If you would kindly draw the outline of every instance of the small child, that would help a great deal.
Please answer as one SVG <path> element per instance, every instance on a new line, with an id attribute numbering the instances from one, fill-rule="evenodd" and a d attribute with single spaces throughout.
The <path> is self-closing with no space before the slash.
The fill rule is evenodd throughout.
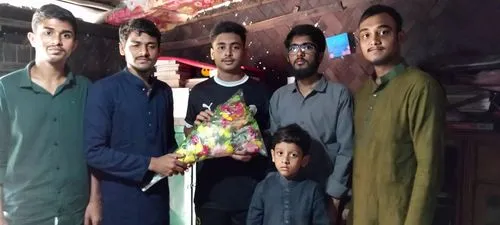
<path id="1" fill-rule="evenodd" d="M 308 133 L 296 124 L 292 124 L 285 127 L 278 129 L 273 138 L 272 160 L 278 172 L 271 173 L 262 181 L 257 186 L 254 192 L 247 218 L 247 225 L 285 225 L 289 224 L 294 225 L 330 225 L 331 221 L 327 211 L 325 194 L 314 181 L 303 179 L 298 175 L 301 168 L 306 166 L 309 160 L 309 150 L 311 139 Z"/>

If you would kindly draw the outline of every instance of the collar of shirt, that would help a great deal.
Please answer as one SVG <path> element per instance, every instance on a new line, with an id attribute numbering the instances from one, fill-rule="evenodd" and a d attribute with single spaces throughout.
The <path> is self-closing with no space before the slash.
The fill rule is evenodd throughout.
<path id="1" fill-rule="evenodd" d="M 22 88 L 30 88 L 36 91 L 37 91 L 37 88 L 34 87 L 32 82 L 30 74 L 30 70 L 35 64 L 34 60 L 33 62 L 32 60 L 25 68 L 23 71 L 24 75 L 20 80 L 20 82 L 19 86 Z M 68 67 L 67 66 L 65 67 L 66 79 L 62 86 L 64 86 L 63 87 L 73 83 L 75 79 L 75 77 L 73 73 L 71 72 L 70 71 Z"/>
<path id="2" fill-rule="evenodd" d="M 314 87 L 314 91 L 324 93 L 326 90 L 328 83 L 327 79 L 322 75 L 321 75 L 320 79 L 319 79 Z M 295 81 L 294 85 L 290 85 L 289 87 L 289 91 L 293 92 L 297 92 L 298 88 L 297 83 L 297 81 Z"/>
<path id="3" fill-rule="evenodd" d="M 242 78 L 240 80 L 234 81 L 225 81 L 219 78 L 218 75 L 215 75 L 213 79 L 215 83 L 216 83 L 222 86 L 227 87 L 235 87 L 243 84 L 248 81 L 249 77 L 248 75 L 244 74 Z"/>
<path id="4" fill-rule="evenodd" d="M 277 175 L 279 178 L 279 183 L 286 187 L 293 187 L 297 185 L 299 182 L 304 180 L 303 176 L 300 175 L 300 173 L 298 174 L 293 178 L 289 179 L 282 176 L 281 174 L 277 173 Z"/>
<path id="5" fill-rule="evenodd" d="M 150 88 L 146 86 L 146 85 L 142 79 L 133 74 L 126 68 L 122 71 L 124 71 L 126 75 L 125 77 L 128 82 L 139 89 L 140 90 L 145 91 L 149 91 L 147 92 L 154 90 L 157 85 L 157 78 L 154 76 L 150 76 L 149 78 L 149 82 L 151 86 Z"/>
<path id="6" fill-rule="evenodd" d="M 401 74 L 406 70 L 407 66 L 405 62 L 401 62 L 403 63 L 398 64 L 387 73 L 384 75 L 380 77 L 380 85 L 377 85 L 374 91 L 373 90 L 374 93 L 380 91 L 386 87 L 389 82 L 390 81 L 397 76 Z M 375 81 L 374 79 L 370 79 L 373 80 L 371 81 L 375 83 Z"/>

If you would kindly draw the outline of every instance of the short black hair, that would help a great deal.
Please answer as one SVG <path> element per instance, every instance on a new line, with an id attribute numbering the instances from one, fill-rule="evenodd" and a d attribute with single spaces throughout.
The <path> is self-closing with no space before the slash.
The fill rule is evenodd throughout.
<path id="1" fill-rule="evenodd" d="M 326 48 L 326 39 L 324 33 L 318 28 L 312 25 L 308 24 L 301 24 L 293 27 L 287 35 L 284 44 L 287 50 L 289 48 L 293 38 L 297 36 L 308 36 L 315 45 L 316 45 L 318 54 L 323 54 Z"/>
<path id="2" fill-rule="evenodd" d="M 392 17 L 396 24 L 396 28 L 397 32 L 398 32 L 402 31 L 403 21 L 403 20 L 400 14 L 392 7 L 384 5 L 377 4 L 372 6 L 365 10 L 361 17 L 359 21 L 358 26 L 365 20 L 370 17 L 373 16 L 384 13 L 386 13 L 391 17 Z"/>
<path id="3" fill-rule="evenodd" d="M 283 142 L 296 144 L 301 150 L 303 155 L 308 155 L 311 143 L 311 138 L 307 131 L 303 129 L 298 125 L 294 123 L 280 128 L 276 131 L 273 137 L 273 150 L 277 144 Z"/>
<path id="4" fill-rule="evenodd" d="M 246 36 L 247 32 L 246 28 L 242 25 L 238 23 L 231 21 L 221 21 L 214 26 L 210 33 L 210 42 L 213 43 L 213 42 L 219 34 L 226 33 L 233 33 L 239 35 L 243 43 L 246 43 Z"/>
<path id="5" fill-rule="evenodd" d="M 137 18 L 139 19 L 132 19 L 125 23 L 120 26 L 119 31 L 119 37 L 121 42 L 126 42 L 129 36 L 132 32 L 137 32 L 138 34 L 145 33 L 152 37 L 156 38 L 158 42 L 159 45 L 161 41 L 161 33 L 155 24 L 151 21 L 147 19 L 141 18 Z"/>
<path id="6" fill-rule="evenodd" d="M 39 23 L 40 23 L 44 20 L 51 19 L 57 19 L 61 21 L 67 22 L 72 26 L 75 37 L 77 33 L 77 23 L 76 19 L 72 13 L 68 10 L 54 4 L 47 4 L 42 6 L 35 11 L 33 15 L 31 24 L 33 32 L 37 30 L 36 29 Z"/>

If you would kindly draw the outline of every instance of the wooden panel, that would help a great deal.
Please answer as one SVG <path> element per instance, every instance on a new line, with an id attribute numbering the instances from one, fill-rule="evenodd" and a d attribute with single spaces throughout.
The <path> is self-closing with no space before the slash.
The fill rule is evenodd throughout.
<path id="1" fill-rule="evenodd" d="M 496 225 L 500 224 L 500 186 L 483 184 L 479 184 L 477 187 L 475 199 L 474 210 L 474 225 Z"/>
<path id="2" fill-rule="evenodd" d="M 500 163 L 500 149 L 498 146 L 498 140 L 493 140 L 485 142 L 481 142 L 477 144 L 477 178 L 478 182 L 485 182 L 499 184 L 500 186 L 500 169 L 497 167 Z"/>
<path id="3" fill-rule="evenodd" d="M 343 6 L 345 7 L 349 7 L 351 8 L 355 7 L 359 7 L 359 5 L 364 5 L 369 2 L 371 1 L 369 0 L 343 0 L 341 1 Z"/>
<path id="4" fill-rule="evenodd" d="M 257 7 L 258 9 L 256 10 L 260 10 L 263 15 L 267 18 L 272 18 L 283 14 L 283 13 L 278 7 L 272 6 L 280 3 L 274 2 L 268 5 L 270 6 L 267 7 Z M 279 10 L 274 10 L 277 9 Z"/>
<path id="5" fill-rule="evenodd" d="M 473 221 L 474 193 L 474 183 L 476 179 L 475 176 L 476 160 L 476 146 L 472 143 L 467 143 L 467 145 L 464 145 L 462 151 L 463 151 L 462 156 L 462 172 L 461 193 L 462 197 L 460 200 L 461 214 L 460 221 L 460 225 L 473 225 Z"/>
<path id="6" fill-rule="evenodd" d="M 477 174 L 478 162 L 478 154 L 481 150 L 479 149 L 492 149 L 496 144 L 495 140 L 500 138 L 500 134 L 489 132 L 462 132 L 449 130 L 446 135 L 448 140 L 447 145 L 449 147 L 451 143 L 460 154 L 457 155 L 456 174 L 457 179 L 456 200 L 457 210 L 454 225 L 475 225 L 478 218 L 475 213 L 478 213 L 477 207 L 480 205 L 485 205 L 485 196 L 492 195 L 487 193 L 491 192 L 491 188 L 486 187 L 479 190 Z"/>

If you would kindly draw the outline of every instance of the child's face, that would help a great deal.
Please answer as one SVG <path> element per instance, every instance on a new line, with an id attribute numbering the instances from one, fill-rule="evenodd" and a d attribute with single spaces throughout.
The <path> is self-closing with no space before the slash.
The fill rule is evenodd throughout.
<path id="1" fill-rule="evenodd" d="M 276 144 L 274 149 L 272 151 L 272 159 L 279 173 L 286 178 L 293 178 L 299 171 L 301 167 L 305 167 L 309 160 L 309 156 L 304 156 L 300 147 L 293 143 L 279 142 L 281 143 Z"/>

